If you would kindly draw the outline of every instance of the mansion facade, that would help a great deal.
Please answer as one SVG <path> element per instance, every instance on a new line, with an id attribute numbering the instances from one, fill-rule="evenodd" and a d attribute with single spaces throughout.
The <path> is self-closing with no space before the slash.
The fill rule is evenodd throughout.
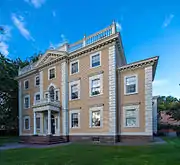
<path id="1" fill-rule="evenodd" d="M 55 49 L 49 49 L 40 57 L 38 61 L 20 69 L 17 79 L 19 83 L 19 134 L 22 142 L 43 144 L 47 144 L 70 141 L 94 141 L 114 143 L 119 141 L 138 140 L 143 140 L 148 141 L 152 140 L 154 128 L 153 123 L 153 107 L 152 86 L 158 61 L 158 57 L 154 57 L 133 63 L 127 64 L 119 31 L 118 33 L 114 21 L 110 26 L 90 36 L 86 36 L 81 40 L 73 44 L 66 43 Z"/>

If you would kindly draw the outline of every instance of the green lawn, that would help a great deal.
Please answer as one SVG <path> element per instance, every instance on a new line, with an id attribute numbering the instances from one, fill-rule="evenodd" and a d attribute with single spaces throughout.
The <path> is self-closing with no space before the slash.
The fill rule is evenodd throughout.
<path id="1" fill-rule="evenodd" d="M 66 146 L 62 146 L 53 148 L 39 149 L 16 149 L 4 151 L 0 151 L 0 165 L 180 165 L 180 139 L 166 139 L 168 142 L 168 144 L 161 145 L 141 146 L 139 147 L 135 146 L 131 147 L 127 146 L 102 146 L 83 144 L 73 144 Z"/>
<path id="2" fill-rule="evenodd" d="M 19 138 L 18 137 L 10 136 L 0 136 L 0 146 L 6 143 L 11 143 L 18 142 Z"/>

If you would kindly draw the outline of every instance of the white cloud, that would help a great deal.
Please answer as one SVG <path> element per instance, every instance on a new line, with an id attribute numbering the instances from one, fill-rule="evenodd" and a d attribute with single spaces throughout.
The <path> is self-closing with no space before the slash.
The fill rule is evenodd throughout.
<path id="1" fill-rule="evenodd" d="M 5 31 L 1 34 L 0 32 L 0 51 L 3 55 L 8 56 L 9 52 L 8 50 L 9 46 L 8 47 L 8 42 L 11 36 L 11 35 L 10 31 L 11 33 L 11 27 L 6 25 L 2 25 L 2 26 L 4 30 Z"/>
<path id="2" fill-rule="evenodd" d="M 154 80 L 153 82 L 153 86 L 156 87 L 168 84 L 168 80 L 164 79 L 160 79 L 158 80 Z"/>
<path id="3" fill-rule="evenodd" d="M 36 8 L 39 8 L 44 4 L 46 0 L 23 0 L 26 2 L 32 5 Z"/>
<path id="4" fill-rule="evenodd" d="M 14 24 L 18 29 L 23 36 L 28 40 L 30 40 L 35 41 L 33 37 L 31 35 L 27 28 L 25 26 L 24 17 L 23 17 L 20 15 L 17 16 L 16 14 L 12 14 L 12 16 L 11 17 Z"/>
<path id="5" fill-rule="evenodd" d="M 53 18 L 54 17 L 56 17 L 56 11 L 52 11 Z"/>
<path id="6" fill-rule="evenodd" d="M 162 27 L 164 28 L 168 26 L 171 22 L 174 17 L 173 13 L 172 15 L 171 13 L 168 17 L 167 15 L 163 23 Z"/>
<path id="7" fill-rule="evenodd" d="M 116 27 L 118 32 L 122 31 L 122 25 L 120 23 L 116 22 Z"/>

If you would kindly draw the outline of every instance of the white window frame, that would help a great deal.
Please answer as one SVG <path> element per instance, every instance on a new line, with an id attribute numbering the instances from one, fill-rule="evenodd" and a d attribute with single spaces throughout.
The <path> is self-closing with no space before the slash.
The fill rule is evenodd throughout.
<path id="1" fill-rule="evenodd" d="M 56 78 L 56 67 L 55 66 L 48 69 L 48 80 L 52 80 Z M 55 77 L 50 79 L 50 70 L 51 70 L 54 69 L 55 71 Z"/>
<path id="2" fill-rule="evenodd" d="M 37 115 L 36 113 L 36 130 L 39 130 L 37 131 L 41 130 L 41 127 L 42 115 L 38 113 Z M 40 128 L 37 128 L 37 118 L 40 118 Z"/>
<path id="3" fill-rule="evenodd" d="M 81 94 L 80 87 L 80 80 L 75 80 L 77 81 L 73 81 L 69 83 L 69 100 L 76 100 L 80 99 L 80 92 Z M 78 98 L 74 99 L 72 99 L 72 98 L 71 95 L 72 97 L 71 93 L 72 95 L 71 90 L 71 86 L 74 86 L 72 85 L 77 85 L 78 89 Z"/>
<path id="4" fill-rule="evenodd" d="M 39 77 L 39 82 L 41 81 L 40 78 L 39 74 L 38 76 L 37 74 L 34 79 L 34 85 L 35 87 L 39 87 L 40 85 L 40 82 L 38 86 L 37 84 L 36 86 L 36 78 Z"/>
<path id="5" fill-rule="evenodd" d="M 94 76 L 89 77 L 89 96 L 91 97 L 95 97 L 103 94 L 103 74 L 99 74 Z M 100 94 L 96 95 L 92 95 L 91 91 L 92 85 L 92 81 L 96 79 L 100 79 Z"/>
<path id="6" fill-rule="evenodd" d="M 138 92 L 138 75 L 137 74 L 133 74 L 133 75 L 124 76 L 124 95 L 128 95 L 137 94 Z M 126 79 L 128 78 L 132 78 L 130 77 L 135 77 L 136 79 L 136 85 L 135 83 L 136 87 L 136 91 L 135 92 L 127 93 L 126 90 L 127 92 L 126 85 Z"/>
<path id="7" fill-rule="evenodd" d="M 96 52 L 90 55 L 90 68 L 97 68 L 101 66 L 101 51 L 97 52 Z M 96 55 L 99 54 L 100 61 L 100 65 L 98 66 L 92 67 L 92 57 Z"/>
<path id="8" fill-rule="evenodd" d="M 72 110 L 70 111 L 69 122 L 69 126 L 71 129 L 75 129 L 80 128 L 80 110 Z M 72 114 L 74 113 L 78 113 L 78 127 L 72 127 Z"/>
<path id="9" fill-rule="evenodd" d="M 55 102 L 56 101 L 60 101 L 60 90 L 59 89 L 55 89 L 54 92 L 55 92 L 54 97 Z M 58 92 L 58 100 L 56 100 L 56 92 Z"/>
<path id="10" fill-rule="evenodd" d="M 102 128 L 103 126 L 103 106 L 97 106 L 89 108 L 89 128 Z M 100 126 L 92 126 L 92 112 L 96 112 L 94 111 L 100 111 Z"/>
<path id="11" fill-rule="evenodd" d="M 70 75 L 78 74 L 79 72 L 79 60 L 74 61 L 70 62 Z M 78 63 L 78 72 L 72 73 L 72 64 L 75 64 L 73 63 Z"/>
<path id="12" fill-rule="evenodd" d="M 30 85 L 29 80 L 29 79 L 25 80 L 24 81 L 24 90 L 28 90 Z M 28 88 L 25 88 L 25 82 L 27 82 L 28 80 Z"/>
<path id="13" fill-rule="evenodd" d="M 24 109 L 28 109 L 30 108 L 30 95 L 26 95 L 25 97 L 24 95 Z M 28 108 L 25 107 L 25 98 L 28 98 L 29 99 L 29 103 Z"/>
<path id="14" fill-rule="evenodd" d="M 135 128 L 139 127 L 139 118 L 140 120 L 139 115 L 139 105 L 130 105 L 128 106 L 124 106 L 123 109 L 123 122 L 124 128 Z M 129 110 L 133 110 L 131 109 L 135 109 L 136 115 L 136 125 L 134 126 L 127 126 L 126 123 L 126 111 Z"/>
<path id="15" fill-rule="evenodd" d="M 40 94 L 40 92 L 36 92 L 34 95 L 34 102 L 35 104 L 37 100 L 36 99 L 36 95 L 40 95 Z M 40 96 L 40 100 L 39 101 L 41 100 L 41 96 Z"/>
<path id="16" fill-rule="evenodd" d="M 26 116 L 23 118 L 24 122 L 24 128 L 23 126 L 24 130 L 30 130 L 30 116 Z M 28 119 L 29 121 L 29 129 L 26 129 L 25 126 L 25 120 Z"/>

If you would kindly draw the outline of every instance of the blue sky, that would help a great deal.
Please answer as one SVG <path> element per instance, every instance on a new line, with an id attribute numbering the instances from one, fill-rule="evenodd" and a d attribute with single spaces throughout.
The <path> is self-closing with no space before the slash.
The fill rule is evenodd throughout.
<path id="1" fill-rule="evenodd" d="M 152 0 L 148 2 L 143 0 L 132 0 L 127 1 L 113 0 L 109 1 L 103 0 L 75 0 L 64 1 L 58 0 L 1 0 L 0 5 L 0 25 L 5 25 L 7 34 L 4 37 L 0 36 L 1 41 L 0 46 L 0 51 L 4 53 L 8 57 L 13 59 L 19 57 L 24 59 L 40 51 L 44 52 L 50 45 L 57 46 L 65 40 L 68 40 L 70 44 L 83 38 L 84 34 L 88 35 L 100 30 L 111 24 L 112 20 L 118 21 L 118 26 L 121 32 L 125 53 L 128 63 L 153 56 L 160 56 L 155 79 L 153 84 L 154 88 L 153 93 L 155 95 L 171 95 L 180 98 L 180 59 L 180 9 L 180 1 L 168 0 Z"/>

